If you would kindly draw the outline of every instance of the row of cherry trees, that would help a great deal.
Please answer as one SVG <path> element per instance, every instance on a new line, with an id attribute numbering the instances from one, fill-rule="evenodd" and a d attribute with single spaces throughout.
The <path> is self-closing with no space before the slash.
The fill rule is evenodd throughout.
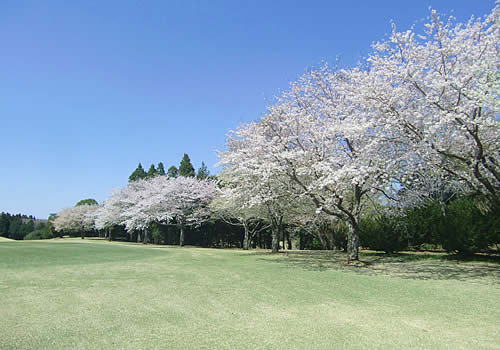
<path id="1" fill-rule="evenodd" d="M 481 207 L 495 215 L 500 214 L 499 137 L 499 7 L 484 18 L 472 19 L 466 24 L 454 24 L 452 18 L 444 23 L 434 11 L 423 35 L 416 34 L 413 30 L 398 32 L 394 27 L 389 39 L 373 44 L 373 51 L 362 65 L 351 69 L 331 69 L 326 66 L 303 75 L 268 108 L 268 113 L 257 121 L 242 125 L 228 136 L 226 149 L 218 153 L 222 169 L 215 180 L 160 176 L 134 181 L 116 191 L 100 206 L 85 206 L 63 210 L 54 221 L 56 229 L 86 230 L 91 226 L 103 231 L 122 225 L 129 233 L 142 232 L 143 242 L 147 241 L 146 231 L 156 223 L 178 225 L 180 234 L 179 241 L 183 245 L 185 225 L 198 225 L 210 218 L 242 227 L 244 231 L 243 248 L 248 249 L 257 233 L 270 230 L 272 237 L 272 251 L 278 251 L 280 238 L 295 232 L 317 233 L 327 227 L 347 228 L 347 252 L 350 260 L 358 260 L 360 219 L 373 209 L 394 212 L 402 208 L 417 207 L 429 198 L 445 201 L 445 195 L 473 194 L 482 199 Z"/>
<path id="2" fill-rule="evenodd" d="M 184 238 L 184 230 L 186 226 L 198 225 L 205 221 L 209 218 L 208 204 L 215 197 L 217 190 L 215 181 L 207 179 L 197 179 L 193 177 L 177 177 L 157 176 L 152 178 L 135 180 L 129 183 L 124 187 L 113 191 L 111 196 L 101 205 L 82 205 L 62 210 L 54 221 L 55 231 L 81 232 L 83 237 L 84 232 L 95 230 L 101 230 L 108 231 L 118 226 L 124 227 L 129 234 L 138 232 L 138 241 L 142 239 L 146 244 L 148 238 L 147 231 L 151 229 L 152 223 L 173 224 L 178 225 L 180 232 L 179 243 L 183 246 Z"/>
<path id="3" fill-rule="evenodd" d="M 373 51 L 362 65 L 356 68 L 331 70 L 326 67 L 311 71 L 301 77 L 268 108 L 268 113 L 257 121 L 242 125 L 228 137 L 226 150 L 219 153 L 226 203 L 237 203 L 236 207 L 266 212 L 273 229 L 273 250 L 277 250 L 280 227 L 284 221 L 311 225 L 322 217 L 332 217 L 348 226 L 347 248 L 350 260 L 358 259 L 360 218 L 370 203 L 384 203 L 385 209 L 403 205 L 417 206 L 435 191 L 436 184 L 441 184 L 440 191 L 451 189 L 456 192 L 480 194 L 487 209 L 497 214 L 500 208 L 499 129 L 499 7 L 480 20 L 472 18 L 467 24 L 454 24 L 452 18 L 444 23 L 434 11 L 424 33 L 420 36 L 412 30 L 398 32 L 394 27 L 389 39 L 373 44 Z"/>

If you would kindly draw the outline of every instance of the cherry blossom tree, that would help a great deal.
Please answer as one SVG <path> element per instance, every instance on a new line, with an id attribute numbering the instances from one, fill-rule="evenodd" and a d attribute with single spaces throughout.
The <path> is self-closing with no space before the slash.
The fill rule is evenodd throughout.
<path id="1" fill-rule="evenodd" d="M 270 227 L 265 220 L 268 213 L 262 206 L 255 206 L 249 207 L 247 199 L 250 197 L 243 195 L 242 197 L 244 187 L 236 183 L 241 179 L 247 184 L 249 184 L 248 178 L 234 177 L 230 172 L 226 170 L 217 175 L 220 182 L 221 188 L 218 194 L 210 204 L 210 212 L 212 216 L 221 220 L 231 225 L 243 227 L 244 231 L 243 250 L 249 250 L 251 243 L 256 234 Z"/>
<path id="2" fill-rule="evenodd" d="M 345 92 L 351 83 L 348 73 L 343 71 L 333 72 L 325 68 L 307 73 L 291 86 L 290 90 L 283 93 L 275 105 L 269 107 L 269 113 L 256 122 L 242 126 L 228 136 L 226 151 L 220 153 L 221 163 L 260 178 L 263 184 L 267 179 L 281 184 L 281 189 L 278 193 L 281 198 L 294 198 L 298 200 L 311 200 L 315 206 L 313 214 L 322 212 L 339 218 L 345 221 L 349 228 L 348 241 L 349 260 L 357 260 L 359 243 L 358 228 L 363 199 L 370 191 L 383 186 L 388 180 L 388 170 L 397 163 L 398 148 L 380 141 L 387 135 L 387 131 L 368 110 L 350 100 Z M 270 195 L 251 198 L 259 202 L 267 200 Z"/>
<path id="3" fill-rule="evenodd" d="M 198 226 L 210 218 L 210 212 L 208 206 L 210 202 L 215 196 L 217 192 L 217 185 L 214 180 L 206 179 L 197 179 L 193 177 L 188 177 L 180 176 L 176 178 L 167 178 L 170 182 L 170 190 L 167 194 L 169 201 L 169 216 L 174 218 L 180 230 L 179 244 L 182 246 L 184 243 L 184 232 L 185 226 Z"/>
<path id="4" fill-rule="evenodd" d="M 407 145 L 408 151 L 412 156 L 404 166 L 409 184 L 406 188 L 418 188 L 418 184 L 412 183 L 412 175 L 418 180 L 420 174 L 432 171 L 435 177 L 457 182 L 457 185 L 471 192 L 484 194 L 493 208 L 500 209 L 500 171 L 499 167 L 500 129 L 498 116 L 500 111 L 499 94 L 500 90 L 499 67 L 499 6 L 484 18 L 471 18 L 467 24 L 455 24 L 452 17 L 445 23 L 434 10 L 424 35 L 419 35 L 413 30 L 398 32 L 394 25 L 392 33 L 388 40 L 374 44 L 374 51 L 368 59 L 368 70 L 353 70 L 351 78 L 357 82 L 356 89 L 351 91 L 352 99 L 377 113 L 380 121 L 397 134 L 393 142 Z"/>
<path id="5" fill-rule="evenodd" d="M 126 200 L 130 189 L 127 185 L 127 187 L 113 190 L 111 196 L 105 200 L 101 206 L 95 211 L 95 225 L 98 230 L 107 230 L 109 240 L 111 240 L 111 229 L 116 226 L 125 225 L 125 221 L 124 212 L 133 204 Z"/>
<path id="6" fill-rule="evenodd" d="M 226 151 L 220 153 L 220 163 L 249 178 L 260 178 L 261 187 L 270 182 L 285 184 L 277 191 L 250 195 L 249 202 L 264 203 L 272 198 L 311 198 L 318 212 L 337 217 L 349 227 L 347 244 L 349 260 L 358 260 L 358 228 L 362 208 L 380 194 L 395 201 L 397 192 L 415 190 L 422 191 L 427 186 L 418 183 L 429 173 L 430 178 L 453 179 L 455 187 L 486 194 L 493 207 L 499 208 L 500 173 L 498 168 L 500 144 L 499 131 L 499 27 L 498 6 L 485 19 L 472 19 L 465 25 L 442 22 L 434 11 L 425 36 L 417 36 L 413 30 L 401 33 L 394 30 L 389 40 L 374 44 L 374 51 L 364 66 L 355 69 L 331 71 L 327 67 L 307 73 L 282 94 L 259 121 L 243 125 L 228 136 Z"/>
<path id="7" fill-rule="evenodd" d="M 206 179 L 201 180 L 191 177 L 181 177 L 172 178 L 160 176 L 151 178 L 138 180 L 127 184 L 124 188 L 114 191 L 111 197 L 105 201 L 103 206 L 98 212 L 97 227 L 101 228 L 110 227 L 114 225 L 124 225 L 128 232 L 142 232 L 143 242 L 147 244 L 147 236 L 146 232 L 154 222 L 159 223 L 170 223 L 175 222 L 180 228 L 180 245 L 184 244 L 184 230 L 186 226 L 199 224 L 208 219 L 208 204 L 215 195 L 217 190 L 215 181 Z M 140 235 L 137 240 L 140 241 Z"/>
<path id="8" fill-rule="evenodd" d="M 297 200 L 295 193 L 289 189 L 293 184 L 270 164 L 263 166 L 258 160 L 260 155 L 253 145 L 254 141 L 257 145 L 261 137 L 258 133 L 263 130 L 259 124 L 254 122 L 237 130 L 246 133 L 247 137 L 230 135 L 227 141 L 227 150 L 219 153 L 220 160 L 219 165 L 223 165 L 224 169 L 219 176 L 222 186 L 222 195 L 229 207 L 238 206 L 246 215 L 253 213 L 265 219 L 271 226 L 271 248 L 274 253 L 279 252 L 279 237 L 283 235 L 285 225 L 291 213 L 292 204 Z"/>
<path id="9" fill-rule="evenodd" d="M 83 240 L 85 231 L 90 231 L 95 228 L 94 221 L 95 213 L 98 208 L 98 205 L 92 205 L 84 204 L 73 207 L 64 209 L 59 213 L 57 215 L 53 221 L 53 224 L 56 231 L 77 232 L 81 232 L 81 237 Z"/>

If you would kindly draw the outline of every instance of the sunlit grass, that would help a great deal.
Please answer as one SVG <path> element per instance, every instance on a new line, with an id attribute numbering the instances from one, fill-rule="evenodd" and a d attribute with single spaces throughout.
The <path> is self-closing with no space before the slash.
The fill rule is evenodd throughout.
<path id="1" fill-rule="evenodd" d="M 0 349 L 500 349 L 499 318 L 500 312 L 499 265 L 494 263 L 467 263 L 431 258 L 419 259 L 366 253 L 361 256 L 363 264 L 346 267 L 343 255 L 324 252 L 294 252 L 287 254 L 271 255 L 264 251 L 250 251 L 148 246 L 137 244 L 82 239 L 62 239 L 50 241 L 0 243 Z"/>

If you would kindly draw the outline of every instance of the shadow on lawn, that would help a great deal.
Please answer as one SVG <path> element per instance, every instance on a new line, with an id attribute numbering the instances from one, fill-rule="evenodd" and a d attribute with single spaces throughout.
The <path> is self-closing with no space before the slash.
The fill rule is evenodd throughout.
<path id="1" fill-rule="evenodd" d="M 388 254 L 373 252 L 361 252 L 359 262 L 350 265 L 346 264 L 346 254 L 341 252 L 323 251 L 286 251 L 280 253 L 278 257 L 274 259 L 264 257 L 260 258 L 266 261 L 285 265 L 290 267 L 301 268 L 317 271 L 334 270 L 346 271 L 369 275 L 390 275 L 396 277 L 408 279 L 433 280 L 449 280 L 470 281 L 482 283 L 500 285 L 500 256 L 475 256 L 466 258 L 440 253 L 412 253 Z M 270 253 L 256 252 L 257 255 L 266 254 L 270 257 Z"/>

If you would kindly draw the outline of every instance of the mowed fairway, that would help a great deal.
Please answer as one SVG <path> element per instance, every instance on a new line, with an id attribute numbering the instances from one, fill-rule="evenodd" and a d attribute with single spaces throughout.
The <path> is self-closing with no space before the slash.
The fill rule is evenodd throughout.
<path id="1" fill-rule="evenodd" d="M 92 240 L 65 239 L 48 241 L 0 242 L 0 349 L 264 349 L 500 349 L 500 296 L 499 265 L 440 261 L 423 261 L 392 263 L 388 260 L 372 258 L 372 265 L 361 267 L 329 264 L 329 257 L 318 253 L 320 258 L 309 260 L 308 255 L 271 255 L 265 252 L 148 246 Z"/>

